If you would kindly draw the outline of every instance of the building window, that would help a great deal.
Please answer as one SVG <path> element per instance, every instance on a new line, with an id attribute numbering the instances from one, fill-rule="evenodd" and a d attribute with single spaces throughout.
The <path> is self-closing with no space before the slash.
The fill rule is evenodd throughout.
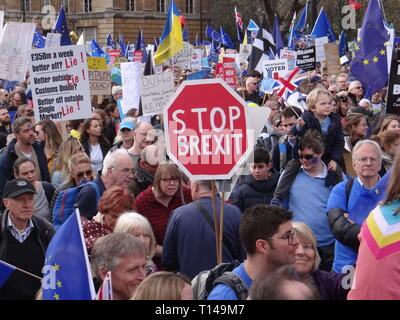
<path id="1" fill-rule="evenodd" d="M 157 11 L 160 12 L 165 12 L 165 0 L 157 0 Z"/>
<path id="2" fill-rule="evenodd" d="M 29 0 L 21 0 L 21 10 L 27 12 L 31 11 L 31 1 Z M 25 4 L 25 8 L 24 6 Z"/>
<path id="3" fill-rule="evenodd" d="M 43 3 L 44 7 L 46 5 L 51 5 L 51 1 L 49 0 L 44 0 Z"/>
<path id="4" fill-rule="evenodd" d="M 188 13 L 192 13 L 194 12 L 193 9 L 193 0 L 186 0 L 186 5 L 185 7 L 186 11 L 184 12 Z"/>
<path id="5" fill-rule="evenodd" d="M 84 12 L 91 12 L 92 10 L 92 1 L 90 0 L 84 0 Z"/>
<path id="6" fill-rule="evenodd" d="M 127 9 L 125 10 L 130 11 L 134 11 L 136 10 L 135 5 L 135 0 L 127 0 Z"/>

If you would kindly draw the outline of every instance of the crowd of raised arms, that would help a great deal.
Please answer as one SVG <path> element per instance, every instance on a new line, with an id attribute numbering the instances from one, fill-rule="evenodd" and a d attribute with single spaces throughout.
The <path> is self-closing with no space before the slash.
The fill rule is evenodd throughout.
<path id="1" fill-rule="evenodd" d="M 381 89 L 366 100 L 361 83 L 351 77 L 345 65 L 339 75 L 332 75 L 318 68 L 299 84 L 297 98 L 287 102 L 275 93 L 260 96 L 259 87 L 262 75 L 256 71 L 240 75 L 236 90 L 251 108 L 265 108 L 269 110 L 263 130 L 255 133 L 257 141 L 246 165 L 249 174 L 239 176 L 227 199 L 216 196 L 216 208 L 224 207 L 222 264 L 218 264 L 213 219 L 213 185 L 211 180 L 189 180 L 167 156 L 161 115 L 140 117 L 138 110 L 130 109 L 121 122 L 117 101 L 122 95 L 122 88 L 114 84 L 111 96 L 92 97 L 92 118 L 59 122 L 47 120 L 35 122 L 34 109 L 29 91 L 29 79 L 12 90 L 0 89 L 0 186 L 1 208 L 0 259 L 41 278 L 46 248 L 68 217 L 59 201 L 76 191 L 74 200 L 79 212 L 96 291 L 111 270 L 113 299 L 127 300 L 238 299 L 400 299 L 399 251 L 393 243 L 399 241 L 394 229 L 399 222 L 400 168 L 400 117 L 386 112 L 386 89 Z M 23 272 L 14 272 L 0 288 L 0 299 L 41 299 L 41 281 Z M 389 226 L 381 238 L 393 232 L 392 239 L 373 245 L 376 229 L 385 223 Z M 176 89 L 192 70 L 182 70 L 176 79 Z M 351 290 L 355 273 L 357 285 Z"/>

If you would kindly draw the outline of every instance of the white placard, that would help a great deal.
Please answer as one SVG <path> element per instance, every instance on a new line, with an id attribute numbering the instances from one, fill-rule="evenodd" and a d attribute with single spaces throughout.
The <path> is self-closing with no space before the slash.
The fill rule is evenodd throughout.
<path id="1" fill-rule="evenodd" d="M 47 35 L 46 37 L 45 48 L 52 47 L 56 47 L 60 46 L 61 42 L 61 34 L 57 33 L 54 33 L 52 32 L 48 34 Z"/>
<path id="2" fill-rule="evenodd" d="M 224 57 L 229 58 L 233 58 L 235 59 L 235 63 L 239 69 L 240 65 L 240 58 L 239 54 L 223 54 L 222 56 L 222 60 Z"/>
<path id="3" fill-rule="evenodd" d="M 82 45 L 71 45 L 52 48 L 34 49 L 29 52 L 29 67 L 32 91 L 33 103 L 35 107 L 35 121 L 47 120 L 60 121 L 87 118 L 91 116 L 91 104 L 89 84 L 89 75 L 87 65 L 85 47 Z"/>
<path id="4" fill-rule="evenodd" d="M 280 57 L 282 59 L 286 59 L 288 62 L 289 71 L 290 71 L 294 70 L 297 66 L 296 64 L 297 56 L 297 52 L 295 51 L 290 50 L 287 48 L 283 48 L 282 50 L 281 48 Z"/>
<path id="5" fill-rule="evenodd" d="M 120 64 L 121 71 L 122 89 L 123 94 L 122 103 L 122 108 L 125 113 L 132 108 L 137 109 L 139 108 L 140 96 L 140 78 L 142 74 L 142 64 L 138 62 L 125 62 Z"/>
<path id="6" fill-rule="evenodd" d="M 142 77 L 140 82 L 141 86 L 141 91 L 142 105 L 143 115 L 150 115 L 161 114 L 165 105 L 167 104 L 170 98 L 174 92 L 174 76 L 173 72 L 163 72 L 163 73 L 152 75 Z"/>
<path id="7" fill-rule="evenodd" d="M 191 62 L 191 69 L 196 71 L 201 70 L 202 53 L 202 49 L 193 49 L 193 56 Z"/>
<path id="8" fill-rule="evenodd" d="M 4 11 L 0 11 L 0 36 L 1 34 L 1 33 L 3 29 L 4 13 Z"/>
<path id="9" fill-rule="evenodd" d="M 240 62 L 246 62 L 251 53 L 252 49 L 252 45 L 250 44 L 240 44 L 240 50 L 239 52 Z"/>
<path id="10" fill-rule="evenodd" d="M 28 61 L 28 53 L 32 46 L 32 42 L 36 26 L 34 23 L 28 23 L 8 22 L 5 26 L 1 35 L 0 44 L 0 79 L 3 79 L 11 81 L 21 81 L 25 80 Z"/>
<path id="11" fill-rule="evenodd" d="M 288 61 L 285 59 L 279 59 L 275 60 L 265 60 L 263 63 L 263 70 L 264 78 L 274 78 L 273 76 L 276 72 L 281 77 L 282 77 L 289 71 L 288 66 Z"/>
<path id="12" fill-rule="evenodd" d="M 184 48 L 176 54 L 164 64 L 168 66 L 171 65 L 180 67 L 184 69 L 186 68 L 190 68 L 190 63 L 192 59 L 193 53 L 193 47 L 190 43 L 184 42 Z"/>
<path id="13" fill-rule="evenodd" d="M 328 37 L 320 37 L 322 38 L 317 38 L 315 39 L 316 55 L 316 61 L 318 62 L 327 60 L 326 59 L 325 57 L 324 44 L 328 43 L 329 40 Z"/>

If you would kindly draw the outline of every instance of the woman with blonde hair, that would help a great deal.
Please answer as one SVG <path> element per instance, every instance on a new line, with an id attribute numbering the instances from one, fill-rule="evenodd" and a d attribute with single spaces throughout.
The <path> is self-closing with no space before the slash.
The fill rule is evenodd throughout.
<path id="1" fill-rule="evenodd" d="M 127 212 L 120 216 L 117 222 L 115 227 L 114 232 L 124 232 L 129 233 L 140 239 L 144 244 L 146 248 L 147 252 L 147 262 L 145 268 L 144 268 L 147 276 L 157 271 L 157 268 L 152 259 L 155 253 L 156 246 L 156 242 L 153 230 L 147 218 L 135 212 Z"/>
<path id="2" fill-rule="evenodd" d="M 170 217 L 172 211 L 180 206 L 192 201 L 190 189 L 186 187 L 182 186 L 181 174 L 178 168 L 175 164 L 160 164 L 155 174 L 153 185 L 151 185 L 137 196 L 135 203 L 137 211 L 148 219 L 154 232 L 157 244 L 155 258 L 154 260 L 159 270 L 163 270 L 161 263 L 162 246 L 163 244 L 169 217 Z"/>
<path id="3" fill-rule="evenodd" d="M 370 137 L 374 140 L 379 144 L 381 148 L 383 153 L 381 170 L 379 171 L 379 175 L 382 177 L 389 171 L 392 166 L 395 156 L 400 153 L 400 131 L 391 129 L 385 131 L 381 133 L 376 136 Z"/>
<path id="4" fill-rule="evenodd" d="M 400 117 L 396 115 L 391 114 L 385 116 L 380 127 L 379 133 L 378 134 L 385 132 L 387 130 L 400 130 Z"/>
<path id="5" fill-rule="evenodd" d="M 58 156 L 56 160 L 54 171 L 52 175 L 51 182 L 54 187 L 57 188 L 64 183 L 65 179 L 69 176 L 69 161 L 74 154 L 79 153 L 84 154 L 84 150 L 79 140 L 71 136 L 65 141 L 61 145 L 59 149 Z"/>
<path id="6" fill-rule="evenodd" d="M 310 277 L 318 289 L 322 300 L 345 300 L 348 292 L 348 290 L 344 289 L 342 285 L 342 280 L 345 274 L 338 274 L 334 272 L 329 272 L 319 269 L 319 267 L 321 260 L 317 247 L 317 240 L 315 235 L 311 229 L 305 224 L 301 222 L 293 222 L 293 227 L 296 231 L 296 238 L 300 241 L 295 253 L 295 258 L 294 269 L 299 276 L 303 278 Z"/>
<path id="7" fill-rule="evenodd" d="M 193 300 L 193 296 L 191 284 L 190 280 L 185 276 L 181 274 L 176 274 L 169 272 L 161 271 L 153 274 L 148 277 L 141 282 L 131 300 Z"/>

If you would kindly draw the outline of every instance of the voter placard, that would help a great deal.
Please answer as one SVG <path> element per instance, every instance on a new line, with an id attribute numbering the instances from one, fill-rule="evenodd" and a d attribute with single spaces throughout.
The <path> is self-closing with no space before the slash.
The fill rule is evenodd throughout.
<path id="1" fill-rule="evenodd" d="M 285 59 L 278 59 L 276 60 L 265 60 L 263 64 L 263 70 L 264 78 L 274 78 L 273 74 L 277 73 L 280 76 L 284 76 L 288 71 L 288 61 Z"/>
<path id="2" fill-rule="evenodd" d="M 33 102 L 35 109 L 35 121 L 47 120 L 60 121 L 87 118 L 91 116 L 91 103 L 89 85 L 89 77 L 86 58 L 85 46 L 81 45 L 73 45 L 50 48 L 36 49 L 29 51 L 29 67 L 32 91 Z"/>
<path id="3" fill-rule="evenodd" d="M 154 115 L 162 113 L 165 106 L 174 92 L 174 76 L 173 72 L 163 72 L 163 73 L 141 77 L 141 94 L 143 115 Z"/>
<path id="4" fill-rule="evenodd" d="M 92 95 L 111 95 L 111 79 L 110 72 L 106 64 L 106 57 L 87 57 L 89 77 L 90 91 Z"/>

